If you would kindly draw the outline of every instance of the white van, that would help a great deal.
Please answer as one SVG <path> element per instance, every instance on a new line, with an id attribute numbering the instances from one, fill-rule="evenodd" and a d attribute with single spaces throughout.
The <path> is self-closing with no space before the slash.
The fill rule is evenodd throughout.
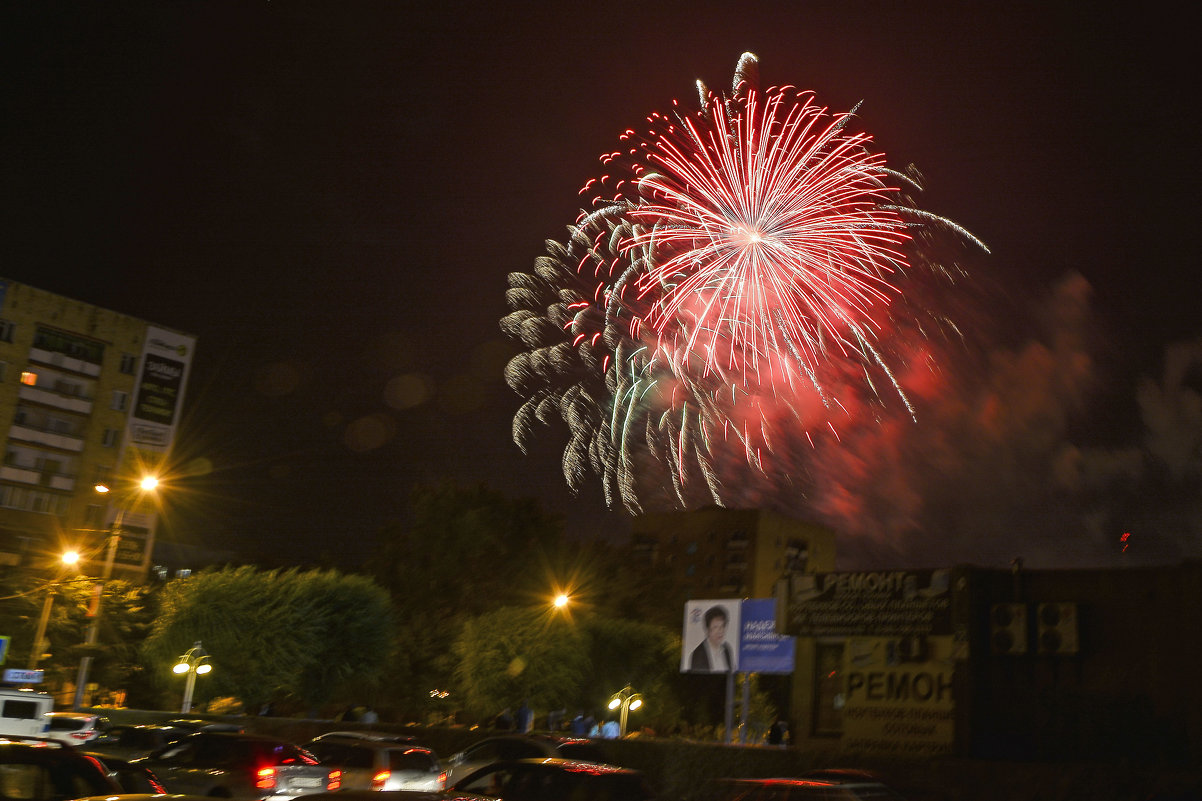
<path id="1" fill-rule="evenodd" d="M 0 735 L 47 736 L 49 721 L 46 716 L 53 708 L 53 698 L 48 694 L 31 690 L 8 688 L 0 688 Z"/>

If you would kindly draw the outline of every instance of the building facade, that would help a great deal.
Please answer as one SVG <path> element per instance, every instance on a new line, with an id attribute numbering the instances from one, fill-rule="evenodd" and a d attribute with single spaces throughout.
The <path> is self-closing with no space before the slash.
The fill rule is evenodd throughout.
<path id="1" fill-rule="evenodd" d="M 702 598 L 772 598 L 777 580 L 790 573 L 835 570 L 835 534 L 818 525 L 790 518 L 765 510 L 746 510 L 709 507 L 694 511 L 645 514 L 633 520 L 631 544 L 635 563 L 670 583 L 678 601 Z"/>
<path id="2" fill-rule="evenodd" d="M 1202 757 L 1202 693 L 1195 678 L 1197 655 L 1202 652 L 1202 562 L 1188 561 L 1175 566 L 1100 570 L 1001 570 L 964 566 L 941 569 L 834 573 L 795 576 L 779 585 L 777 630 L 797 637 L 793 731 L 799 747 L 888 756 L 930 756 L 943 754 L 992 759 L 1060 761 L 1117 760 L 1171 765 L 1196 764 Z"/>
<path id="3" fill-rule="evenodd" d="M 76 549 L 86 561 L 80 568 L 96 576 L 111 554 L 113 576 L 143 579 L 149 567 L 157 517 L 153 497 L 136 489 L 141 476 L 159 474 L 165 466 L 177 428 L 195 342 L 193 336 L 0 277 L 0 426 L 6 447 L 0 473 L 0 568 L 42 568 L 55 562 L 64 550 Z M 111 489 L 101 495 L 97 485 Z"/>

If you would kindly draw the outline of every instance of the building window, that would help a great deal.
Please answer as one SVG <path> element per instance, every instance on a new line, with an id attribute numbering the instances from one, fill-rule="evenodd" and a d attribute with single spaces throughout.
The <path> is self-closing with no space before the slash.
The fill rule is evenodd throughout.
<path id="1" fill-rule="evenodd" d="M 805 572 L 808 566 L 809 552 L 808 543 L 802 539 L 790 539 L 785 550 L 786 570 L 790 572 Z"/>
<path id="2" fill-rule="evenodd" d="M 30 386 L 36 386 L 37 382 L 37 373 L 29 371 L 23 371 L 21 375 L 21 383 Z"/>
<path id="3" fill-rule="evenodd" d="M 128 393 L 121 391 L 113 391 L 112 397 L 111 408 L 118 411 L 125 411 L 128 403 Z"/>
<path id="4" fill-rule="evenodd" d="M 105 447 L 114 447 L 117 442 L 119 433 L 120 433 L 118 429 L 106 428 L 103 433 L 102 444 Z"/>
<path id="5" fill-rule="evenodd" d="M 97 504 L 90 504 L 85 509 L 84 522 L 85 528 L 96 529 L 101 528 L 103 523 L 103 517 L 106 506 Z"/>
<path id="6" fill-rule="evenodd" d="M 13 335 L 15 328 L 15 323 L 7 320 L 0 319 L 0 341 L 12 343 L 13 339 Z"/>
<path id="7" fill-rule="evenodd" d="M 6 378 L 8 363 L 0 360 L 0 382 L 3 382 Z"/>
<path id="8" fill-rule="evenodd" d="M 60 330 L 39 327 L 35 332 L 33 347 L 89 362 L 98 365 L 102 364 L 103 358 L 104 345 L 100 342 L 76 336 Z"/>
<path id="9" fill-rule="evenodd" d="M 131 375 L 135 373 L 138 359 L 136 355 L 125 353 L 123 353 L 121 359 L 120 368 L 120 372 Z"/>

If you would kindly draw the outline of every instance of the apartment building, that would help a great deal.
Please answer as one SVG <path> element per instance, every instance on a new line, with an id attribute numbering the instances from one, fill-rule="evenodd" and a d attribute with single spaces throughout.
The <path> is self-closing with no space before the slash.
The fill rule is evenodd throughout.
<path id="1" fill-rule="evenodd" d="M 196 340 L 194 336 L 0 277 L 0 425 L 5 447 L 0 473 L 0 567 L 42 567 L 55 561 L 64 549 L 76 548 L 88 562 L 82 568 L 97 575 L 112 546 L 113 576 L 135 579 L 145 578 L 153 549 L 157 507 L 151 493 L 139 491 L 137 481 L 143 476 L 160 472 L 170 452 L 178 423 Z M 111 489 L 106 493 L 97 492 L 98 484 Z"/>
<path id="2" fill-rule="evenodd" d="M 671 581 L 680 601 L 697 598 L 773 598 L 777 580 L 790 573 L 833 570 L 835 565 L 835 534 L 828 529 L 766 510 L 710 507 L 693 511 L 644 514 L 633 521 L 631 546 L 636 564 Z"/>

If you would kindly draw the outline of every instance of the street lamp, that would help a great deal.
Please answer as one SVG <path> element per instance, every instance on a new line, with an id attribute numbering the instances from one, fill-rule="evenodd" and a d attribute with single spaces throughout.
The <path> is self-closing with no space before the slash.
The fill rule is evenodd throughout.
<path id="1" fill-rule="evenodd" d="M 153 476 L 144 476 L 139 482 L 137 488 L 120 507 L 107 536 L 106 556 L 102 576 L 94 588 L 95 606 L 88 629 L 77 675 L 73 705 L 73 709 L 78 710 L 82 707 L 84 695 L 97 638 L 102 606 L 104 586 L 111 576 L 125 515 L 130 506 L 145 493 L 154 491 L 158 484 L 158 479 Z M 107 494 L 112 490 L 106 484 L 96 484 L 94 488 L 97 493 Z"/>
<path id="2" fill-rule="evenodd" d="M 642 695 L 633 691 L 632 687 L 628 684 L 624 688 L 613 695 L 607 705 L 610 710 L 620 709 L 620 736 L 625 737 L 627 730 L 627 721 L 629 711 L 640 709 L 643 704 L 643 699 Z"/>
<path id="3" fill-rule="evenodd" d="M 187 674 L 183 699 L 181 706 L 181 713 L 188 713 L 191 709 L 195 680 L 198 675 L 205 675 L 211 671 L 212 667 L 208 660 L 209 654 L 204 650 L 200 641 L 196 641 L 193 647 L 183 654 L 179 656 L 177 662 L 172 668 L 173 674 Z"/>
<path id="4" fill-rule="evenodd" d="M 47 645 L 45 638 L 54 598 L 60 583 L 56 580 L 48 586 L 33 644 L 28 666 L 29 671 L 36 670 Z M 78 551 L 72 550 L 63 553 L 60 558 L 60 578 L 62 567 L 75 565 L 79 559 Z"/>

